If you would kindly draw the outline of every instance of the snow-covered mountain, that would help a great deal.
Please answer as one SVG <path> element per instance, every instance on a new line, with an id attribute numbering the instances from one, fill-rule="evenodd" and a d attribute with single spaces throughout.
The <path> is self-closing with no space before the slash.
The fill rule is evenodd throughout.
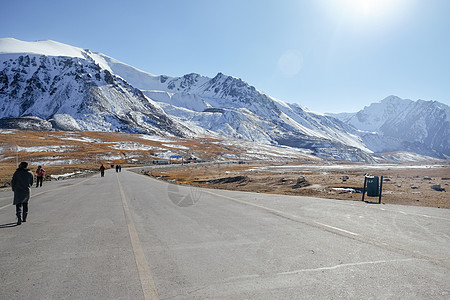
<path id="1" fill-rule="evenodd" d="M 394 96 L 390 96 L 377 103 L 373 103 L 357 113 L 352 113 L 334 114 L 333 116 L 354 127 L 360 130 L 360 135 L 367 147 L 376 152 L 407 151 L 413 152 L 421 154 L 441 157 L 450 156 L 450 107 L 436 101 L 425 101 L 421 100 L 415 101 L 404 99 Z"/>
<path id="2" fill-rule="evenodd" d="M 114 74 L 126 79 L 130 84 L 142 90 L 145 95 L 157 102 L 165 112 L 191 128 L 201 128 L 211 132 L 231 137 L 263 143 L 285 145 L 294 147 L 311 149 L 322 156 L 351 160 L 372 160 L 368 154 L 372 152 L 364 144 L 353 128 L 336 119 L 320 114 L 310 112 L 295 104 L 289 104 L 264 94 L 240 79 L 219 73 L 213 79 L 193 73 L 180 77 L 156 76 L 126 65 L 103 54 L 99 54 L 108 64 Z"/>
<path id="3" fill-rule="evenodd" d="M 152 101 L 144 96 L 142 92 L 111 72 L 107 64 L 96 54 L 86 50 L 51 41 L 31 42 L 24 42 L 9 38 L 0 40 L 0 118 L 17 118 L 27 116 L 34 116 L 52 123 L 53 128 L 65 130 L 89 130 L 112 131 L 143 132 L 154 134 L 170 135 L 182 135 L 189 131 L 186 127 L 174 121 L 169 117 Z"/>
<path id="4" fill-rule="evenodd" d="M 217 135 L 261 143 L 310 149 L 319 156 L 354 161 L 374 161 L 371 154 L 379 149 L 376 139 L 381 139 L 380 135 L 375 135 L 355 129 L 353 122 L 309 111 L 296 104 L 289 104 L 264 94 L 240 79 L 219 73 L 213 78 L 191 73 L 181 77 L 158 76 L 142 71 L 102 54 L 52 41 L 25 42 L 10 38 L 0 39 L 0 120 L 0 126 L 18 126 L 44 129 L 118 131 L 180 136 Z M 369 124 L 365 129 L 370 130 L 382 127 L 391 118 L 386 116 L 386 121 L 371 120 L 372 114 L 368 114 Z M 448 145 L 442 144 L 443 149 L 448 149 Z M 397 143 L 398 139 L 392 137 L 393 142 Z M 361 117 L 359 123 L 365 123 Z"/>

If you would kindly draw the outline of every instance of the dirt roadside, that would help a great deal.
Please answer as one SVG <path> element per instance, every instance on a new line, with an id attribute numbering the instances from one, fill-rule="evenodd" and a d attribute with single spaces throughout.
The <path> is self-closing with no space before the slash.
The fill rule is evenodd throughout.
<path id="1" fill-rule="evenodd" d="M 176 183 L 211 188 L 267 193 L 306 196 L 357 201 L 362 201 L 362 193 L 357 191 L 362 190 L 364 185 L 364 175 L 368 173 L 371 175 L 384 177 L 382 190 L 382 203 L 446 208 L 450 209 L 450 165 L 392 165 L 370 166 L 345 164 L 341 165 L 324 165 L 266 164 L 256 163 L 258 164 L 193 164 L 176 167 L 156 168 L 147 169 L 144 173 L 152 177 Z M 378 202 L 378 197 L 366 197 L 365 200 L 369 202 Z M 431 186 L 441 185 L 442 191 L 435 191 Z"/>

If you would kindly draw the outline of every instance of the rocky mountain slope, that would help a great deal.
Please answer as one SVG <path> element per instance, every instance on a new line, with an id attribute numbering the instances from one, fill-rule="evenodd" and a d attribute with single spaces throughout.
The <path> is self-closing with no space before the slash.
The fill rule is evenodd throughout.
<path id="1" fill-rule="evenodd" d="M 336 118 L 322 114 L 311 112 L 296 104 L 289 104 L 265 94 L 240 79 L 219 73 L 213 79 L 197 74 L 188 74 L 181 77 L 157 76 L 142 71 L 102 54 L 52 41 L 25 42 L 10 38 L 0 39 L 0 127 L 101 131 L 116 131 L 180 137 L 219 136 L 267 144 L 307 149 L 321 157 L 354 161 L 374 161 L 372 152 L 401 150 L 418 151 L 423 154 L 440 155 L 448 150 L 448 142 L 439 142 L 440 132 L 448 135 L 448 118 L 443 127 L 435 126 L 435 136 L 424 133 L 419 139 L 400 139 L 402 126 L 393 123 L 391 115 L 373 121 L 371 112 L 357 116 L 350 115 Z M 432 114 L 421 122 L 427 125 L 440 114 Z M 404 111 L 405 101 L 399 101 L 398 110 Z M 400 131 L 389 130 L 388 126 L 396 126 Z M 425 144 L 433 142 L 432 149 Z"/>
<path id="2" fill-rule="evenodd" d="M 404 99 L 394 96 L 389 96 L 378 103 L 374 103 L 360 111 L 356 113 L 339 114 L 333 115 L 346 123 L 360 130 L 359 134 L 367 146 L 372 150 L 376 152 L 403 151 L 408 151 L 442 158 L 450 156 L 450 107 L 436 101 L 425 101 L 421 100 L 415 101 Z"/>
<path id="3" fill-rule="evenodd" d="M 334 118 L 308 111 L 296 104 L 289 104 L 264 94 L 240 79 L 219 73 L 213 79 L 193 73 L 180 77 L 156 76 L 126 65 L 99 53 L 108 65 L 113 73 L 127 80 L 131 84 L 142 90 L 145 95 L 157 102 L 166 113 L 192 128 L 202 128 L 208 132 L 263 143 L 276 144 L 309 149 L 321 156 L 349 160 L 359 160 L 372 161 L 370 155 L 371 151 L 363 144 L 361 139 L 356 133 L 355 129 Z"/>
<path id="4" fill-rule="evenodd" d="M 200 134 L 221 135 L 263 143 L 308 148 L 320 156 L 350 160 L 371 160 L 370 153 L 358 136 L 351 132 L 351 128 L 340 121 L 326 116 L 308 112 L 296 105 L 289 105 L 264 94 L 239 79 L 219 73 L 216 77 L 210 78 L 195 74 L 189 74 L 182 77 L 155 76 L 138 70 L 102 54 L 51 41 L 25 42 L 12 39 L 0 39 L 0 118 L 7 120 L 6 124 L 24 124 L 23 117 L 39 117 L 40 121 L 28 118 L 34 127 L 44 123 L 44 129 L 48 129 L 48 122 L 53 128 L 65 130 L 89 130 L 135 132 L 143 132 L 153 134 L 183 136 L 194 136 Z"/>
<path id="5" fill-rule="evenodd" d="M 174 121 L 168 116 L 139 90 L 100 65 L 91 52 L 57 43 L 48 41 L 39 47 L 35 47 L 38 51 L 52 53 L 49 49 L 61 48 L 55 51 L 66 55 L 65 48 L 72 50 L 71 56 L 53 56 L 30 53 L 0 53 L 0 118 L 17 118 L 27 116 L 37 117 L 52 124 L 53 128 L 64 130 L 91 130 L 110 131 L 143 132 L 154 134 L 171 134 L 180 136 L 190 131 L 186 127 Z M 0 39 L 0 52 L 4 52 L 11 43 L 15 45 L 16 40 L 6 39 Z M 25 46 L 22 52 L 32 52 Z"/>

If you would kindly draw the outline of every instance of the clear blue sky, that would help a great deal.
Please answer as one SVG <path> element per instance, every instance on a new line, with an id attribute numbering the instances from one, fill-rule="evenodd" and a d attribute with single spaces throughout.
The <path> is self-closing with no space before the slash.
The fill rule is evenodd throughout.
<path id="1" fill-rule="evenodd" d="M 219 72 L 241 78 L 258 89 L 272 96 L 290 103 L 297 103 L 319 112 L 331 112 L 356 111 L 373 102 L 377 102 L 390 95 L 411 99 L 435 100 L 450 105 L 450 0 L 190 0 L 126 1 L 104 0 L 76 1 L 66 0 L 44 1 L 1 0 L 0 37 L 11 37 L 27 41 L 49 39 L 103 53 L 142 70 L 158 75 L 180 76 L 193 72 L 212 77 Z"/>

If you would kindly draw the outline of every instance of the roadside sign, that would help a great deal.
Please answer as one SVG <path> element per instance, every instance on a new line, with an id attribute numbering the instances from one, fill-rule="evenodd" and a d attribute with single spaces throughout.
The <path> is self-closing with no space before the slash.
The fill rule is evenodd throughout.
<path id="1" fill-rule="evenodd" d="M 364 185 L 362 197 L 362 201 L 364 201 L 365 194 L 367 191 L 367 196 L 370 197 L 379 197 L 379 202 L 378 200 L 379 205 L 381 203 L 382 191 L 383 176 L 381 176 L 381 180 L 378 176 L 367 176 L 366 174 L 364 181 Z"/>

